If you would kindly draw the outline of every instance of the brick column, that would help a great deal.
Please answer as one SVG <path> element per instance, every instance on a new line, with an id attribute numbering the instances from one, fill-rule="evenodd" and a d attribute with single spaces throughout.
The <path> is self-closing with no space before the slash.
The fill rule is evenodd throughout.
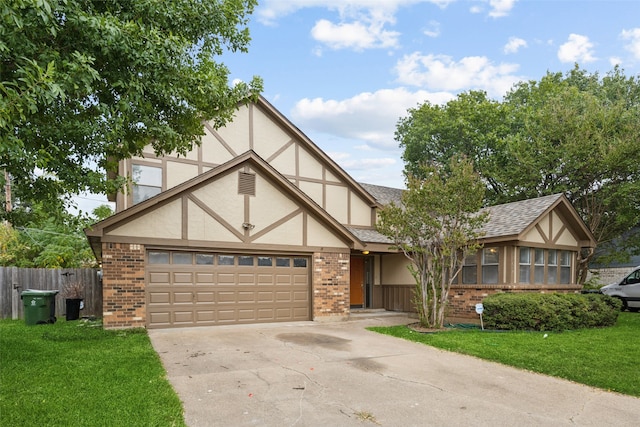
<path id="1" fill-rule="evenodd" d="M 349 306 L 350 300 L 349 292 L 350 278 L 350 253 L 314 253 L 313 262 L 313 319 L 321 321 L 325 320 L 346 320 L 349 316 L 350 310 Z"/>
<path id="2" fill-rule="evenodd" d="M 103 324 L 106 329 L 144 327 L 146 320 L 145 293 L 145 258 L 143 245 L 123 243 L 102 243 L 103 296 Z"/>

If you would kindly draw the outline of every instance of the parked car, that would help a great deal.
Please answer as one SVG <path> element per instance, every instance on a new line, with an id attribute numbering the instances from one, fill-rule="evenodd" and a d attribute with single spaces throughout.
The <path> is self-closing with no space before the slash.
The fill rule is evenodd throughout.
<path id="1" fill-rule="evenodd" d="M 640 311 L 640 266 L 620 281 L 603 287 L 599 290 L 604 294 L 621 299 L 623 303 L 623 310 L 627 309 L 634 312 Z"/>

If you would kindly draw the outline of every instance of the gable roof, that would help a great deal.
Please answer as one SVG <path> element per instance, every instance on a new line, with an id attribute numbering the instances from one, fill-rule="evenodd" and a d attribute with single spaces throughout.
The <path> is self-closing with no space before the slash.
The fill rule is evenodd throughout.
<path id="1" fill-rule="evenodd" d="M 178 198 L 184 193 L 202 186 L 228 171 L 232 170 L 244 165 L 254 168 L 267 176 L 290 197 L 307 209 L 322 223 L 333 231 L 352 248 L 359 249 L 364 247 L 364 243 L 323 209 L 302 191 L 257 154 L 252 149 L 233 159 L 189 180 L 99 222 L 84 230 L 87 237 L 97 258 L 101 259 L 101 239 L 109 229 L 115 228 L 129 220 L 151 211 L 162 205 Z"/>
<path id="2" fill-rule="evenodd" d="M 259 96 L 256 104 L 263 108 L 265 113 L 267 114 L 277 123 L 294 134 L 298 138 L 319 158 L 330 167 L 333 173 L 345 181 L 365 200 L 372 205 L 375 204 L 375 199 L 373 194 L 364 189 L 362 185 L 356 181 L 345 171 L 329 156 L 315 144 L 312 140 L 261 95 Z"/>
<path id="3" fill-rule="evenodd" d="M 582 245 L 588 247 L 595 247 L 595 238 L 563 193 L 551 195 L 493 206 L 485 208 L 481 211 L 489 212 L 489 220 L 483 228 L 484 235 L 483 240 L 489 240 L 519 239 L 536 225 L 541 218 L 552 210 L 556 209 L 568 220 L 575 225 L 573 229 Z"/>
<path id="4" fill-rule="evenodd" d="M 574 231 L 578 234 L 578 238 L 585 247 L 595 247 L 595 238 L 563 193 L 550 195 L 483 208 L 482 212 L 489 212 L 489 219 L 483 228 L 484 235 L 481 241 L 516 240 L 522 237 L 535 226 L 542 217 L 554 209 L 558 209 L 564 217 L 576 224 Z M 397 205 L 401 204 L 402 193 L 406 190 L 361 183 L 362 187 L 371 193 L 379 204 L 383 206 L 393 202 Z M 391 243 L 387 237 L 373 229 L 363 229 L 348 227 L 351 232 L 363 241 L 373 243 Z"/>

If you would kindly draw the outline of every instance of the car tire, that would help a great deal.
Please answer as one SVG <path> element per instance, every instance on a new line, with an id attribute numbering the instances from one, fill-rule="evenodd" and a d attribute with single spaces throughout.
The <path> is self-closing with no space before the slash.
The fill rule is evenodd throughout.
<path id="1" fill-rule="evenodd" d="M 628 307 L 628 310 L 632 312 L 639 312 L 640 310 L 640 308 L 638 307 Z"/>
<path id="2" fill-rule="evenodd" d="M 622 302 L 621 311 L 626 311 L 628 309 L 628 305 L 625 299 L 620 297 L 616 297 Z"/>

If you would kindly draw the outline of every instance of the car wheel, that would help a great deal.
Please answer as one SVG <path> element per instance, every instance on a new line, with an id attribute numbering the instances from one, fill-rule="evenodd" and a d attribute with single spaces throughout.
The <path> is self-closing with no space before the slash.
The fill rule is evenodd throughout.
<path id="1" fill-rule="evenodd" d="M 628 307 L 628 310 L 632 312 L 639 312 L 640 310 L 640 308 L 638 307 Z"/>
<path id="2" fill-rule="evenodd" d="M 628 305 L 625 299 L 618 297 L 618 299 L 622 302 L 621 311 L 624 311 L 628 309 Z"/>

